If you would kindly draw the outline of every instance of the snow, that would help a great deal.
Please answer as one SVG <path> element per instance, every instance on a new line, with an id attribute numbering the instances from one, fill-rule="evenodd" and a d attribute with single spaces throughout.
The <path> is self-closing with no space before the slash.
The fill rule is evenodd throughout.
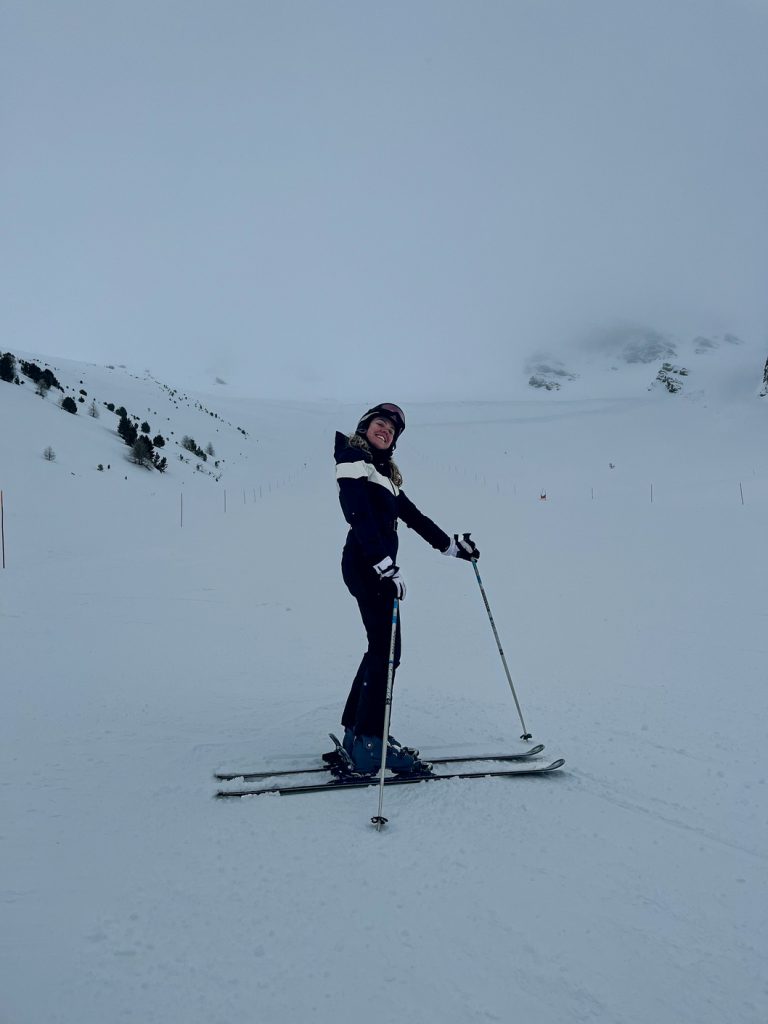
<path id="1" fill-rule="evenodd" d="M 4 496 L 7 569 L 0 571 L 3 714 L 0 723 L 0 1021 L 4 1024 L 237 1024 L 248 1021 L 420 1020 L 454 1024 L 485 1021 L 762 1024 L 768 1015 L 766 888 L 768 857 L 765 526 L 768 511 L 767 406 L 754 395 L 762 360 L 755 358 L 755 379 L 714 371 L 688 395 L 650 394 L 619 371 L 613 394 L 520 393 L 507 403 L 412 404 L 398 454 L 408 495 L 449 532 L 471 529 L 482 552 L 480 568 L 529 730 L 567 765 L 558 775 L 516 780 L 456 781 L 386 790 L 384 832 L 372 829 L 376 790 L 215 802 L 213 770 L 301 766 L 327 748 L 363 645 L 362 629 L 338 568 L 345 529 L 336 501 L 331 454 L 334 429 L 351 429 L 361 409 L 336 404 L 247 401 L 221 389 L 179 400 L 146 374 L 55 360 L 61 383 L 149 418 L 153 430 L 213 443 L 223 468 L 219 482 L 181 461 L 171 442 L 164 476 L 129 463 L 112 414 L 70 416 L 32 390 L 0 382 L 0 483 Z M 427 753 L 518 750 L 521 729 L 471 566 L 438 555 L 403 528 L 401 561 L 408 585 L 392 732 Z M 701 356 L 726 371 L 735 349 Z"/>

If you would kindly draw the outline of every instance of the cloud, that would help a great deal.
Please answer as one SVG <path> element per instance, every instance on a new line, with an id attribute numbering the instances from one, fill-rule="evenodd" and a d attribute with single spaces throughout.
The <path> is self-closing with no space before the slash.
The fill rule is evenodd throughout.
<path id="1" fill-rule="evenodd" d="M 19 346 L 95 360 L 131 362 L 170 378 L 181 364 L 199 374 L 241 377 L 265 394 L 326 394 L 349 398 L 379 390 L 449 397 L 493 391 L 536 350 L 552 350 L 621 321 L 660 331 L 764 333 L 768 319 L 765 189 L 768 13 L 759 4 L 677 0 L 491 3 L 474 10 L 451 0 L 389 5 L 301 2 L 287 6 L 234 2 L 221 7 L 137 2 L 122 9 L 75 0 L 64 10 L 16 7 L 7 29 L 3 85 L 14 100 L 6 114 L 6 155 L 2 171 L 9 245 L 0 267 L 4 297 L 1 330 Z"/>

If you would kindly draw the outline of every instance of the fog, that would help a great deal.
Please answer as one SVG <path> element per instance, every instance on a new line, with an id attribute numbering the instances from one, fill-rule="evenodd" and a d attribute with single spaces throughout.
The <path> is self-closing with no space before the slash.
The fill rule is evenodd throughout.
<path id="1" fill-rule="evenodd" d="M 688 334 L 729 331 L 768 341 L 768 3 L 667 0 L 507 0 L 500 2 L 325 0 L 126 0 L 119 2 L 4 0 L 1 36 L 2 154 L 1 347 L 129 365 L 175 383 L 220 378 L 255 395 L 373 400 L 450 397 L 504 397 L 506 380 L 519 377 L 531 351 L 563 351 L 621 322 Z"/>

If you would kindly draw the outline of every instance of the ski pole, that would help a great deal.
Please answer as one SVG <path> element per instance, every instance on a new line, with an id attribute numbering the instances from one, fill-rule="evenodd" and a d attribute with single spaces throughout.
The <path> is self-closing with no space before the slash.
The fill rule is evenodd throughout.
<path id="1" fill-rule="evenodd" d="M 383 805 L 385 773 L 392 699 L 394 668 L 394 656 L 396 639 L 399 604 L 398 598 L 395 596 L 393 606 L 391 635 L 388 668 L 383 736 L 382 741 L 382 754 L 380 774 L 378 814 L 370 819 L 376 827 L 377 831 L 381 831 L 382 827 L 387 823 L 388 819 L 382 816 Z"/>
<path id="2" fill-rule="evenodd" d="M 520 705 L 507 664 L 493 617 L 483 584 L 477 566 L 477 561 L 473 557 L 472 563 L 485 605 L 501 659 L 514 700 L 521 723 L 524 731 L 520 738 L 524 740 L 528 740 L 532 738 L 532 734 L 528 732 L 523 717 Z"/>

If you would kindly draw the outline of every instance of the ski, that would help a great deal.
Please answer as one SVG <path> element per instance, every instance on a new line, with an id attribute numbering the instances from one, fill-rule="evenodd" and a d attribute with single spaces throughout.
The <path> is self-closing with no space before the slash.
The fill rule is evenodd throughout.
<path id="1" fill-rule="evenodd" d="M 327 773 L 332 771 L 335 765 L 331 764 L 326 764 L 322 766 L 292 769 L 266 770 L 251 772 L 217 772 L 214 777 L 218 781 L 233 781 L 239 779 L 250 781 L 267 778 L 305 774 Z M 451 756 L 439 758 L 424 757 L 425 761 L 432 764 L 450 764 L 466 762 L 486 762 L 497 761 L 502 762 L 523 761 L 535 756 L 544 750 L 544 745 L 540 744 L 525 751 L 515 753 L 492 755 L 477 755 Z"/>
<path id="2" fill-rule="evenodd" d="M 325 782 L 290 785 L 238 790 L 221 790 L 216 793 L 216 798 L 236 798 L 272 794 L 303 794 L 342 789 L 358 789 L 380 785 L 378 776 L 347 776 L 335 777 Z M 540 775 L 554 772 L 565 764 L 564 759 L 558 759 L 547 765 L 526 766 L 519 768 L 469 772 L 454 772 L 434 774 L 396 775 L 384 778 L 384 786 L 393 786 L 452 779 L 468 779 Z"/>

